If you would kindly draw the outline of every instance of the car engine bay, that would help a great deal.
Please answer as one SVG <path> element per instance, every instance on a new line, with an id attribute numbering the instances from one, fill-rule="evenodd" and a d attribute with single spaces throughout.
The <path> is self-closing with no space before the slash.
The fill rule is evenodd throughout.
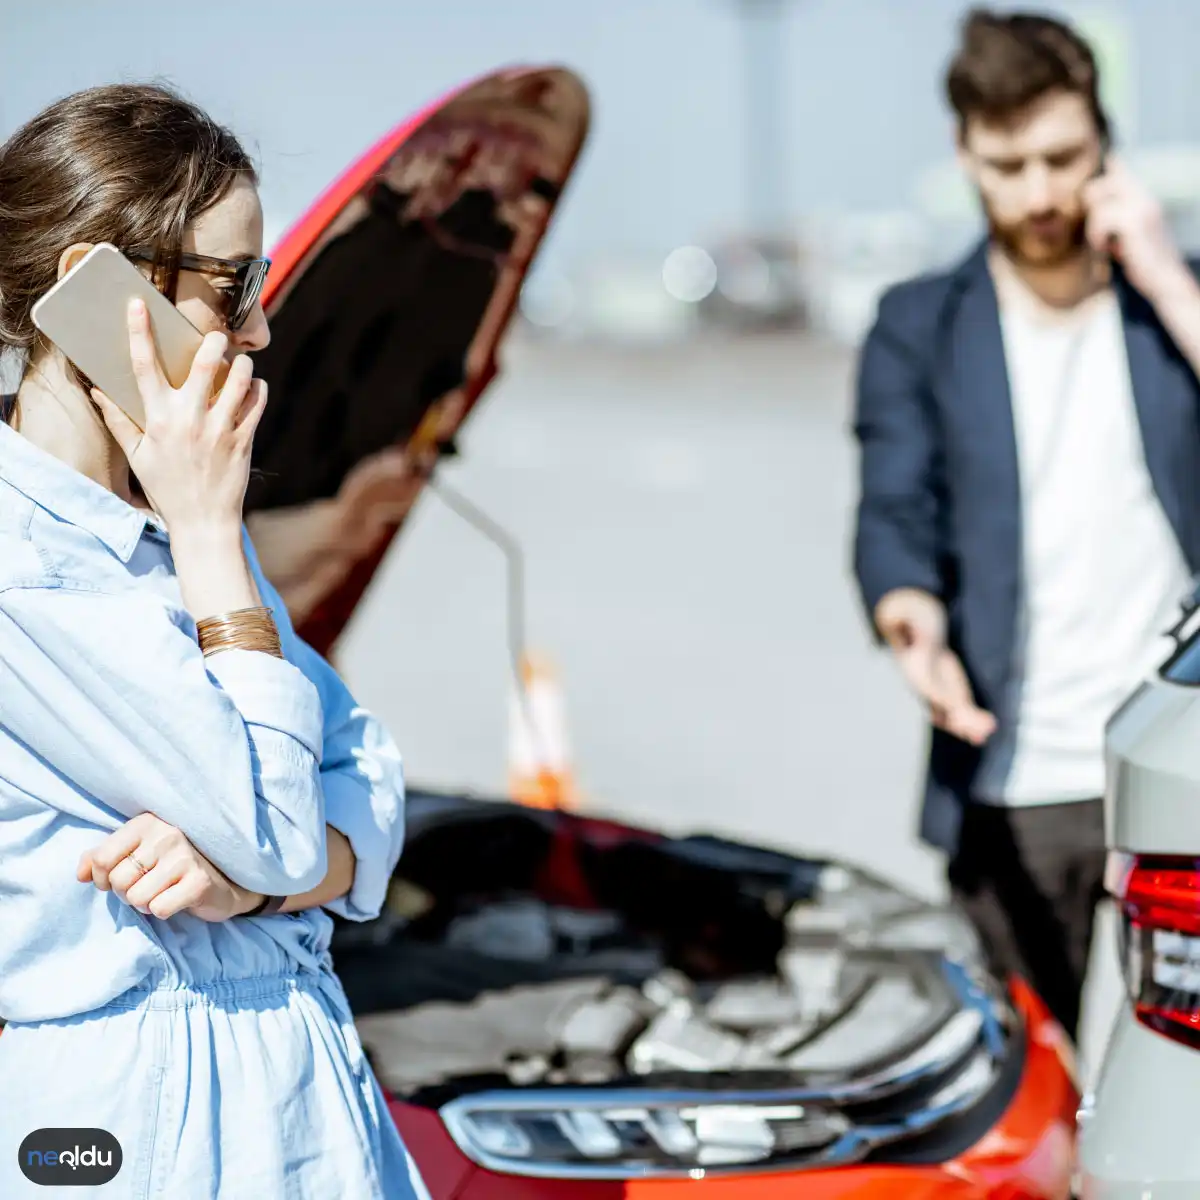
<path id="1" fill-rule="evenodd" d="M 663 838 L 607 823 L 488 802 L 478 806 L 419 796 L 410 800 L 411 836 L 384 914 L 373 923 L 339 926 L 333 950 L 365 1046 L 383 1084 L 398 1096 L 445 1096 L 483 1086 L 696 1085 L 698 1078 L 778 1087 L 803 1081 L 830 1086 L 876 1074 L 922 1050 L 964 1010 L 942 970 L 946 960 L 961 964 L 982 987 L 974 931 L 957 912 L 916 900 L 854 868 L 706 838 Z M 977 1024 L 959 1017 L 959 1036 L 977 1036 Z M 990 1000 L 1003 1017 L 1004 999 L 997 992 Z"/>

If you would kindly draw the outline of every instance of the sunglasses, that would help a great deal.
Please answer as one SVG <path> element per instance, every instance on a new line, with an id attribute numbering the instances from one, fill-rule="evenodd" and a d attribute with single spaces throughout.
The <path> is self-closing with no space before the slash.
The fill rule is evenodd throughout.
<path id="1" fill-rule="evenodd" d="M 259 301 L 271 263 L 268 257 L 238 260 L 224 259 L 182 252 L 179 257 L 179 265 L 181 269 L 234 280 L 234 287 L 222 290 L 226 305 L 226 325 L 231 330 L 236 330 L 244 324 Z M 127 252 L 127 258 L 153 264 L 156 258 L 153 248 L 139 247 Z"/>

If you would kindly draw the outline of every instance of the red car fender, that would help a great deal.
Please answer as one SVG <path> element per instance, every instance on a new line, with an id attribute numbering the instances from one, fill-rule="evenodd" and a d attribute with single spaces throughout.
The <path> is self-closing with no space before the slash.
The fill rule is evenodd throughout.
<path id="1" fill-rule="evenodd" d="M 389 1099 L 389 1109 L 402 1139 L 416 1163 L 433 1200 L 457 1200 L 476 1168 L 458 1149 L 436 1111 L 405 1104 L 395 1099 Z"/>
<path id="2" fill-rule="evenodd" d="M 992 1200 L 987 1192 L 967 1182 L 949 1179 L 935 1169 L 904 1170 L 893 1168 L 841 1168 L 835 1171 L 785 1173 L 701 1180 L 647 1181 L 572 1183 L 568 1181 L 513 1179 L 482 1173 L 474 1177 L 462 1192 L 454 1194 L 453 1200 L 901 1200 Z M 452 1198 L 430 1191 L 435 1200 L 448 1200 Z"/>

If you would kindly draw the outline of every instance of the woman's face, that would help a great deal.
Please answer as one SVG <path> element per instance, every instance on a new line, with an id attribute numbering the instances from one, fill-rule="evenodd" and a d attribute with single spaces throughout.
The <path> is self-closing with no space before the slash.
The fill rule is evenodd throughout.
<path id="1" fill-rule="evenodd" d="M 240 176 L 220 202 L 207 211 L 186 231 L 182 247 L 183 252 L 225 259 L 241 260 L 257 258 L 263 254 L 263 213 L 257 190 L 248 177 Z M 186 270 L 180 270 L 175 304 L 201 333 L 224 332 L 229 338 L 228 357 L 265 348 L 269 341 L 269 330 L 262 306 L 259 302 L 238 330 L 227 330 L 228 290 L 233 284 L 233 280 Z"/>

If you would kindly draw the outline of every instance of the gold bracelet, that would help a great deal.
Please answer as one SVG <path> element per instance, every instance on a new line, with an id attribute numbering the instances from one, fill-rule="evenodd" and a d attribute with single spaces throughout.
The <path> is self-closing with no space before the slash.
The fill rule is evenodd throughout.
<path id="1" fill-rule="evenodd" d="M 207 657 L 225 650 L 235 649 L 266 653 L 279 658 L 283 657 L 282 650 L 277 632 L 246 629 L 239 628 L 236 624 L 232 624 L 227 628 L 208 636 L 201 644 L 202 653 Z"/>
<path id="2" fill-rule="evenodd" d="M 264 607 L 253 607 L 227 612 L 197 621 L 197 634 L 200 647 L 205 657 L 223 650 L 238 649 L 267 653 L 283 659 L 279 635 L 271 609 Z"/>
<path id="3" fill-rule="evenodd" d="M 204 619 L 197 623 L 197 634 L 202 651 L 206 656 L 227 649 L 242 649 L 270 653 L 277 657 L 283 657 L 277 630 L 270 609 L 258 607 L 233 611 Z"/>

